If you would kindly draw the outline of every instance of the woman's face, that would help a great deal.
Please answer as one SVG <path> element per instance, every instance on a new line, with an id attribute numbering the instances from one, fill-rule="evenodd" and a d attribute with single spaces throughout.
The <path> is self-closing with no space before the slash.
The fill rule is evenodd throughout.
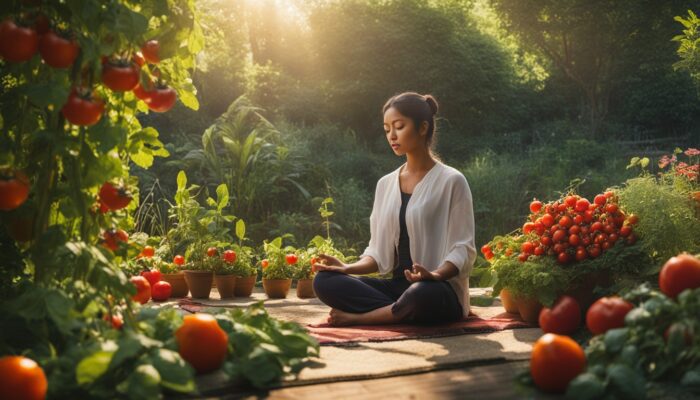
<path id="1" fill-rule="evenodd" d="M 389 107 L 384 114 L 384 128 L 387 140 L 395 153 L 400 156 L 410 153 L 422 148 L 426 147 L 425 142 L 425 136 L 427 132 L 428 121 L 424 121 L 419 132 L 417 132 L 413 120 L 403 115 L 393 107 Z"/>

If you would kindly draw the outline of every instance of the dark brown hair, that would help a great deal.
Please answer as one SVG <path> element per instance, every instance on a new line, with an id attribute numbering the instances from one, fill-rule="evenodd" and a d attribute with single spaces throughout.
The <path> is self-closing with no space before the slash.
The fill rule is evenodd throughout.
<path id="1" fill-rule="evenodd" d="M 401 114 L 413 120 L 417 132 L 423 120 L 428 122 L 428 128 L 426 136 L 426 143 L 432 157 L 439 159 L 439 156 L 434 152 L 435 120 L 435 116 L 438 111 L 438 104 L 434 97 L 430 94 L 422 95 L 416 92 L 408 91 L 393 96 L 384 104 L 382 112 L 384 114 L 389 108 L 393 107 Z"/>

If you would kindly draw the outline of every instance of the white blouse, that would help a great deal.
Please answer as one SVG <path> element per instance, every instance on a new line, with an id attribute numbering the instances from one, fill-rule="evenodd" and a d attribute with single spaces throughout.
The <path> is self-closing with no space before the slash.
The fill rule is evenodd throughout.
<path id="1" fill-rule="evenodd" d="M 460 270 L 457 275 L 447 280 L 454 290 L 463 308 L 464 317 L 468 316 L 470 309 L 468 280 L 476 258 L 474 217 L 471 192 L 465 176 L 458 170 L 437 160 L 436 163 L 416 185 L 406 207 L 406 224 L 410 241 L 410 252 L 412 260 L 430 271 L 437 270 L 446 260 L 451 262 Z M 401 201 L 399 179 L 399 174 L 405 163 L 397 169 L 379 179 L 376 188 L 373 207 L 370 218 L 371 238 L 367 247 L 360 257 L 370 256 L 377 262 L 380 274 L 390 273 L 396 264 L 395 252 L 398 245 L 400 229 L 399 216 Z"/>

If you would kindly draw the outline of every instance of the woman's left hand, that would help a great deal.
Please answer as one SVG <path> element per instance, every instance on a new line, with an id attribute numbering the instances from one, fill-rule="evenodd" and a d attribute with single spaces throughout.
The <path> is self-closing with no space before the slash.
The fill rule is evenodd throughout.
<path id="1" fill-rule="evenodd" d="M 429 271 L 424 267 L 420 264 L 414 263 L 412 268 L 412 272 L 408 268 L 404 272 L 407 280 L 411 282 L 416 282 L 424 280 L 440 280 L 440 277 L 437 273 Z"/>

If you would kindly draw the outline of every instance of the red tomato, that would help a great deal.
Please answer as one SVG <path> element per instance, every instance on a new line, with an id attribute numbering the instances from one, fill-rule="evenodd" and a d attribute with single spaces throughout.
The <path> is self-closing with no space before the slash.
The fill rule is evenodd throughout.
<path id="1" fill-rule="evenodd" d="M 134 95 L 148 104 L 150 101 L 152 93 L 141 86 L 140 82 L 133 90 Z"/>
<path id="2" fill-rule="evenodd" d="M 581 241 L 579 236 L 575 234 L 571 234 L 568 239 L 570 245 L 574 246 L 578 246 L 580 244 L 580 240 Z"/>
<path id="3" fill-rule="evenodd" d="M 524 234 L 528 234 L 534 230 L 535 224 L 531 222 L 528 222 L 524 224 L 522 229 Z"/>
<path id="4" fill-rule="evenodd" d="M 216 256 L 218 253 L 218 251 L 216 247 L 209 247 L 207 250 L 207 256 L 212 257 Z"/>
<path id="5" fill-rule="evenodd" d="M 588 310 L 586 316 L 586 324 L 589 330 L 595 335 L 601 334 L 611 329 L 624 327 L 624 319 L 628 312 L 635 308 L 632 304 L 619 297 L 603 297 L 595 302 Z"/>
<path id="6" fill-rule="evenodd" d="M 105 314 L 103 318 L 106 322 L 111 322 L 113 329 L 114 329 L 118 330 L 122 328 L 123 324 L 123 320 L 121 316 L 114 314 L 113 313 L 111 319 L 110 320 L 109 314 Z"/>
<path id="7" fill-rule="evenodd" d="M 151 91 L 150 92 L 150 98 L 146 103 L 151 111 L 158 112 L 166 112 L 170 110 L 174 105 L 177 98 L 175 90 L 169 87 L 158 87 Z"/>
<path id="8" fill-rule="evenodd" d="M 601 222 L 597 221 L 593 223 L 590 228 L 591 232 L 595 232 L 604 230 L 604 226 Z"/>
<path id="9" fill-rule="evenodd" d="M 31 28 L 18 26 L 11 19 L 5 19 L 0 25 L 0 54 L 6 61 L 13 62 L 22 62 L 30 60 L 37 51 L 39 43 L 39 38 L 37 32 Z"/>
<path id="10" fill-rule="evenodd" d="M 34 28 L 40 36 L 45 34 L 49 32 L 50 28 L 50 21 L 47 16 L 39 12 L 34 19 Z"/>
<path id="11" fill-rule="evenodd" d="M 555 231 L 552 237 L 552 240 L 555 242 L 564 242 L 562 241 L 566 240 L 566 231 L 562 229 L 557 229 L 559 230 Z"/>
<path id="12" fill-rule="evenodd" d="M 233 263 L 236 261 L 237 255 L 235 251 L 231 250 L 226 250 L 224 253 L 224 260 L 229 263 Z"/>
<path id="13" fill-rule="evenodd" d="M 618 211 L 618 207 L 616 204 L 612 203 L 608 203 L 605 207 L 606 212 L 613 214 Z"/>
<path id="14" fill-rule="evenodd" d="M 570 260 L 570 256 L 565 252 L 560 252 L 557 257 L 557 262 L 561 264 L 567 264 Z"/>
<path id="15" fill-rule="evenodd" d="M 590 210 L 586 210 L 583 215 L 584 219 L 584 222 L 589 223 L 593 221 L 594 217 L 594 212 Z"/>
<path id="16" fill-rule="evenodd" d="M 530 203 L 530 211 L 533 213 L 537 213 L 541 210 L 543 205 L 542 202 L 535 200 Z"/>
<path id="17" fill-rule="evenodd" d="M 42 36 L 39 43 L 39 51 L 44 62 L 48 65 L 54 68 L 67 68 L 71 66 L 75 60 L 79 52 L 79 47 L 76 41 L 66 39 L 58 35 L 55 32 L 51 31 Z"/>
<path id="18" fill-rule="evenodd" d="M 582 261 L 586 259 L 587 257 L 587 253 L 585 249 L 581 248 L 580 248 L 576 250 L 575 259 L 578 261 Z"/>
<path id="19" fill-rule="evenodd" d="M 559 221 L 559 225 L 564 228 L 567 228 L 573 225 L 573 223 L 572 219 L 568 216 L 563 216 Z"/>
<path id="20" fill-rule="evenodd" d="M 148 245 L 144 247 L 141 253 L 144 257 L 150 258 L 154 256 L 155 252 L 155 250 L 152 246 L 148 246 Z"/>
<path id="21" fill-rule="evenodd" d="M 608 191 L 604 193 L 604 197 L 605 195 L 606 199 L 608 199 L 612 198 L 614 196 L 614 192 L 610 191 Z"/>
<path id="22" fill-rule="evenodd" d="M 572 208 L 576 206 L 577 200 L 576 196 L 570 195 L 565 198 L 565 203 L 567 207 L 572 207 Z"/>
<path id="23" fill-rule="evenodd" d="M 534 247 L 533 243 L 529 242 L 524 242 L 521 246 L 521 252 L 522 252 L 526 254 L 530 254 L 533 252 L 534 248 Z"/>
<path id="24" fill-rule="evenodd" d="M 151 296 L 151 285 L 145 277 L 141 276 L 134 276 L 130 278 L 131 283 L 135 286 L 137 290 L 136 294 L 132 296 L 132 300 L 144 304 L 148 302 Z"/>
<path id="25" fill-rule="evenodd" d="M 577 201 L 575 205 L 575 209 L 580 212 L 583 212 L 589 209 L 590 203 L 587 199 L 581 199 Z"/>
<path id="26" fill-rule="evenodd" d="M 588 256 L 592 258 L 597 258 L 601 253 L 601 248 L 597 245 L 593 245 L 595 246 L 591 246 L 588 250 Z"/>
<path id="27" fill-rule="evenodd" d="M 664 333 L 664 338 L 667 343 L 670 335 L 676 333 L 683 336 L 685 345 L 688 346 L 692 345 L 693 341 L 693 333 L 692 328 L 685 323 L 681 322 L 676 322 L 668 326 Z"/>
<path id="28" fill-rule="evenodd" d="M 537 246 L 536 248 L 535 246 L 533 253 L 535 254 L 533 255 L 539 256 L 543 255 L 545 251 L 545 248 L 541 246 Z"/>
<path id="29" fill-rule="evenodd" d="M 630 226 L 624 225 L 626 226 L 621 227 L 619 233 L 621 237 L 627 237 L 632 233 L 632 229 Z"/>
<path id="30" fill-rule="evenodd" d="M 101 187 L 99 193 L 100 201 L 111 210 L 116 210 L 124 208 L 129 204 L 132 199 L 131 193 L 123 185 L 116 186 L 109 182 L 105 182 Z"/>
<path id="31" fill-rule="evenodd" d="M 568 337 L 551 333 L 547 333 L 536 341 L 533 347 L 530 363 L 530 372 L 534 382 L 541 390 L 549 392 L 558 392 L 563 393 L 566 389 L 570 381 L 583 372 L 586 366 L 586 357 L 581 347 L 572 339 Z"/>
<path id="32" fill-rule="evenodd" d="M 546 247 L 547 247 L 551 246 L 552 242 L 552 238 L 548 236 L 543 236 L 541 239 L 541 243 Z"/>
<path id="33" fill-rule="evenodd" d="M 173 263 L 179 266 L 185 265 L 184 264 L 185 262 L 185 258 L 181 255 L 176 255 L 173 260 Z"/>
<path id="34" fill-rule="evenodd" d="M 158 40 L 148 40 L 143 46 L 141 50 L 143 57 L 148 62 L 153 64 L 157 64 L 160 62 L 159 51 L 160 48 Z"/>
<path id="35" fill-rule="evenodd" d="M 162 278 L 162 274 L 159 270 L 156 269 L 150 270 L 143 271 L 139 274 L 148 280 L 150 285 L 153 287 L 156 283 L 160 282 Z"/>
<path id="36" fill-rule="evenodd" d="M 595 196 L 594 201 L 595 204 L 601 206 L 605 204 L 607 200 L 606 196 L 601 194 Z"/>
<path id="37" fill-rule="evenodd" d="M 102 82 L 113 91 L 130 91 L 134 89 L 139 82 L 139 67 L 133 62 L 127 62 L 123 61 L 113 62 L 109 61 L 103 65 L 102 74 Z"/>
<path id="38" fill-rule="evenodd" d="M 298 260 L 298 256 L 295 254 L 291 253 L 286 255 L 286 260 L 287 264 L 291 265 L 296 264 Z"/>
<path id="39" fill-rule="evenodd" d="M 45 373 L 41 367 L 32 359 L 21 356 L 15 356 L 7 355 L 0 358 L 0 398 L 10 400 L 16 399 L 29 400 L 34 400 L 45 399 L 48 385 Z"/>
<path id="40" fill-rule="evenodd" d="M 262 268 L 264 269 L 268 267 L 269 265 L 269 261 L 267 259 L 263 259 L 261 262 Z"/>
<path id="41" fill-rule="evenodd" d="M 171 284 L 165 281 L 159 281 L 152 286 L 152 299 L 155 301 L 165 301 L 169 299 L 171 295 L 172 291 Z"/>
<path id="42" fill-rule="evenodd" d="M 546 227 L 550 227 L 553 226 L 554 222 L 554 217 L 550 214 L 549 213 L 542 216 L 541 220 L 542 224 Z"/>
<path id="43" fill-rule="evenodd" d="M 579 225 L 581 225 L 584 221 L 584 216 L 579 214 L 574 217 L 574 226 Z"/>
<path id="44" fill-rule="evenodd" d="M 29 182 L 26 176 L 23 172 L 16 170 L 5 172 L 0 172 L 0 210 L 7 211 L 15 209 L 24 203 L 28 197 L 29 193 Z"/>
<path id="45" fill-rule="evenodd" d="M 662 268 L 659 275 L 659 286 L 662 292 L 672 298 L 676 298 L 680 293 L 686 289 L 692 289 L 700 287 L 700 260 L 687 253 L 682 253 L 669 259 Z"/>
<path id="46" fill-rule="evenodd" d="M 118 251 L 120 243 L 128 243 L 128 234 L 124 230 L 120 229 L 111 229 L 103 231 L 103 245 L 109 249 L 113 251 Z"/>
<path id="47" fill-rule="evenodd" d="M 84 96 L 78 94 L 76 89 L 74 89 L 69 96 L 67 101 L 63 106 L 61 111 L 66 120 L 72 124 L 82 126 L 90 126 L 96 124 L 101 118 L 105 108 L 104 102 L 96 95 L 92 94 L 88 94 Z"/>
<path id="48" fill-rule="evenodd" d="M 547 333 L 553 333 L 567 335 L 574 333 L 580 325 L 581 321 L 581 310 L 579 305 L 575 299 L 569 296 L 561 296 L 556 301 L 551 308 L 542 308 L 539 315 L 539 324 L 543 331 Z"/>
<path id="49" fill-rule="evenodd" d="M 489 245 L 487 244 L 486 244 L 482 246 L 481 249 L 482 254 L 484 254 L 488 252 L 491 252 L 491 249 Z"/>
<path id="50" fill-rule="evenodd" d="M 638 216 L 634 214 L 630 214 L 627 219 L 627 222 L 631 225 L 635 225 L 638 223 L 639 219 L 639 217 Z"/>

